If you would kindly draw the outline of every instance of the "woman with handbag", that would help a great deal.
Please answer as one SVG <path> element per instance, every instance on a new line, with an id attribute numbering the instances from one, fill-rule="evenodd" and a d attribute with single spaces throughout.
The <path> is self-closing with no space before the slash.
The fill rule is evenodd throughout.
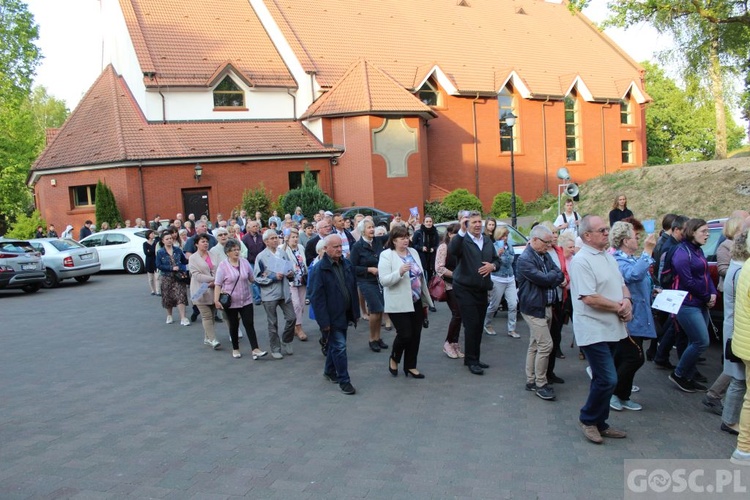
<path id="1" fill-rule="evenodd" d="M 194 304 L 199 310 L 204 331 L 204 344 L 216 349 L 222 345 L 216 340 L 215 332 L 214 282 L 214 276 L 217 265 L 212 260 L 208 250 L 210 239 L 206 233 L 195 236 L 196 252 L 189 257 L 189 268 L 191 275 L 190 293 Z M 202 286 L 206 287 L 203 293 L 196 297 Z"/>
<path id="2" fill-rule="evenodd" d="M 240 257 L 240 245 L 235 239 L 228 239 L 224 246 L 224 250 L 227 258 L 218 265 L 214 282 L 214 304 L 216 308 L 224 310 L 227 317 L 229 330 L 233 348 L 232 357 L 237 358 L 242 358 L 239 349 L 239 323 L 241 319 L 252 349 L 252 358 L 256 360 L 266 355 L 267 351 L 260 351 L 254 326 L 253 299 L 251 285 L 254 280 L 252 268 L 247 260 Z"/>
<path id="3" fill-rule="evenodd" d="M 518 294 L 513 270 L 514 250 L 508 243 L 509 229 L 504 225 L 495 229 L 493 238 L 495 250 L 500 258 L 501 264 L 497 271 L 490 274 L 493 286 L 484 322 L 484 332 L 489 335 L 496 335 L 492 322 L 495 313 L 499 307 L 503 296 L 508 304 L 507 325 L 507 336 L 514 338 L 520 338 L 519 334 L 515 331 L 517 318 Z"/>
<path id="4" fill-rule="evenodd" d="M 428 290 L 424 271 L 421 266 L 419 254 L 409 246 L 410 241 L 407 228 L 402 226 L 396 226 L 391 231 L 386 247 L 379 257 L 378 274 L 380 282 L 384 289 L 384 308 L 396 328 L 396 336 L 389 361 L 389 372 L 395 377 L 398 373 L 398 365 L 404 355 L 404 375 L 416 378 L 426 378 L 417 369 L 417 361 L 424 315 L 424 306 L 433 306 Z"/>
<path id="5" fill-rule="evenodd" d="M 294 309 L 296 317 L 295 334 L 301 341 L 306 341 L 308 337 L 302 329 L 302 324 L 307 286 L 308 269 L 305 260 L 305 253 L 304 248 L 299 243 L 299 232 L 296 228 L 291 228 L 286 235 L 283 248 L 293 265 L 294 271 L 294 279 L 290 283 L 290 290 Z"/>
<path id="6" fill-rule="evenodd" d="M 180 325 L 189 327 L 190 323 L 185 312 L 188 301 L 186 286 L 180 279 L 185 279 L 188 275 L 187 266 L 188 262 L 182 250 L 174 245 L 174 235 L 169 231 L 164 231 L 161 236 L 161 247 L 156 253 L 156 266 L 161 274 L 162 307 L 167 311 L 166 324 L 173 324 L 173 319 L 172 315 L 173 309 L 176 305 L 180 315 Z"/>
<path id="7" fill-rule="evenodd" d="M 454 223 L 447 226 L 443 242 L 438 248 L 436 255 L 436 275 L 443 279 L 445 285 L 446 295 L 446 302 L 452 314 L 449 324 L 445 342 L 443 347 L 443 351 L 449 358 L 454 359 L 464 358 L 464 354 L 460 349 L 459 340 L 461 325 L 461 316 L 459 306 L 454 294 L 452 286 L 452 281 L 453 271 L 457 264 L 457 259 L 448 253 L 448 245 L 451 239 L 458 231 L 459 227 L 459 223 Z"/>

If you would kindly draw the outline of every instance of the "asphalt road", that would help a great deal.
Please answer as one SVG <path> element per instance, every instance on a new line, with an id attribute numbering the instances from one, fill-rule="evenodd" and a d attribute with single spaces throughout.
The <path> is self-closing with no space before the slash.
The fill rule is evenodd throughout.
<path id="1" fill-rule="evenodd" d="M 555 387 L 559 400 L 549 403 L 524 390 L 524 364 L 529 330 L 519 321 L 520 340 L 507 337 L 502 313 L 494 320 L 499 336 L 483 338 L 483 360 L 491 365 L 484 376 L 471 375 L 459 360 L 448 359 L 442 351 L 449 311 L 440 303 L 423 335 L 418 368 L 427 375 L 425 380 L 389 376 L 386 352 L 374 353 L 367 348 L 366 323 L 349 333 L 349 368 L 357 394 L 348 397 L 322 378 L 323 361 L 314 325 L 307 319 L 304 326 L 312 341 L 294 343 L 294 355 L 280 360 L 232 359 L 226 324 L 218 325 L 219 352 L 204 346 L 201 325 L 166 325 L 159 299 L 149 295 L 145 276 L 101 274 L 82 285 L 67 280 L 60 288 L 27 295 L 19 291 L 0 291 L 0 375 L 0 499 L 33 498 L 285 498 L 546 498 L 563 499 L 623 498 L 623 460 L 630 458 L 729 458 L 736 439 L 719 430 L 720 418 L 703 410 L 700 394 L 682 394 L 667 379 L 667 373 L 647 363 L 635 378 L 642 391 L 632 398 L 645 406 L 642 412 L 612 413 L 610 424 L 628 431 L 630 437 L 596 446 L 586 441 L 576 423 L 589 386 L 584 363 L 570 347 L 572 331 L 563 331 L 565 359 L 558 362 L 557 374 L 567 381 Z M 719 371 L 720 351 L 713 348 L 701 370 L 712 381 Z M 262 348 L 268 348 L 265 313 L 256 307 L 255 322 Z M 394 332 L 384 332 L 384 339 L 390 344 Z M 247 338 L 240 348 L 249 354 Z"/>

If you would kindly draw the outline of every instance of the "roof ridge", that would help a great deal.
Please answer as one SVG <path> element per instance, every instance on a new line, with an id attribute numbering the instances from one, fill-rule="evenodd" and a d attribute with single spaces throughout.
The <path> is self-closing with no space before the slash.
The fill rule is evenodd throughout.
<path id="1" fill-rule="evenodd" d="M 156 73 L 156 68 L 151 53 L 150 48 L 142 31 L 140 20 L 135 7 L 133 0 L 119 0 L 121 7 L 127 30 L 129 31 L 136 56 L 139 61 L 142 73 Z M 145 50 L 143 54 L 145 60 L 141 60 L 138 49 L 139 45 L 143 46 Z M 133 19 L 134 23 L 128 23 L 129 16 Z"/>
<path id="2" fill-rule="evenodd" d="M 112 104 L 114 113 L 114 121 L 116 137 L 118 144 L 118 148 L 122 153 L 124 158 L 127 158 L 127 150 L 126 141 L 124 135 L 124 128 L 122 123 L 121 108 L 118 89 L 121 77 L 115 73 L 114 68 L 111 69 L 114 78 L 112 80 L 113 100 Z"/>

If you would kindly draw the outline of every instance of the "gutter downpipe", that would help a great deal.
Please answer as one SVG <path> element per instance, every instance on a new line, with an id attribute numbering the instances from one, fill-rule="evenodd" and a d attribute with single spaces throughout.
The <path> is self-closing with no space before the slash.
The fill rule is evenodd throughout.
<path id="1" fill-rule="evenodd" d="M 547 137 L 546 114 L 546 107 L 554 106 L 554 103 L 550 103 L 550 97 L 548 94 L 545 101 L 542 104 L 542 122 L 543 144 L 543 157 L 545 178 L 544 186 L 545 192 L 549 194 L 549 175 L 548 156 Z"/>
<path id="2" fill-rule="evenodd" d="M 601 110 L 600 108 L 601 120 L 602 146 L 602 151 L 603 173 L 606 174 L 607 172 L 606 146 L 605 122 L 604 121 L 604 108 L 611 109 L 612 105 L 609 99 L 607 99 L 606 103 L 602 105 Z"/>
<path id="3" fill-rule="evenodd" d="M 297 121 L 296 106 L 296 95 L 293 93 L 289 91 L 292 89 L 287 89 L 287 93 L 292 97 L 293 101 L 293 117 L 294 121 Z"/>
<path id="4" fill-rule="evenodd" d="M 147 217 L 146 205 L 144 188 L 143 171 L 143 167 L 142 160 L 139 160 L 138 170 L 139 174 L 139 178 L 141 194 L 141 201 L 143 217 Z"/>
<path id="5" fill-rule="evenodd" d="M 473 131 L 474 154 L 475 172 L 475 193 L 478 199 L 480 195 L 479 185 L 480 187 L 479 170 L 478 148 L 477 127 L 476 104 L 479 99 L 479 93 L 477 93 L 477 97 L 472 101 L 472 109 Z"/>

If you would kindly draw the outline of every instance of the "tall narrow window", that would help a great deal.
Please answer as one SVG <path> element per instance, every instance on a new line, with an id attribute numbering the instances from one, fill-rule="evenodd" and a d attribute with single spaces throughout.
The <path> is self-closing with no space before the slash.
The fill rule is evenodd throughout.
<path id="1" fill-rule="evenodd" d="M 632 107 L 630 102 L 629 97 L 627 97 L 621 101 L 620 106 L 620 116 L 621 124 L 628 125 L 633 124 Z"/>
<path id="2" fill-rule="evenodd" d="M 634 164 L 634 141 L 621 141 L 622 159 L 622 164 Z"/>
<path id="3" fill-rule="evenodd" d="M 500 148 L 501 152 L 510 152 L 511 148 L 511 140 L 513 143 L 513 151 L 519 152 L 518 131 L 518 120 L 513 128 L 506 126 L 506 117 L 512 114 L 518 117 L 518 112 L 516 96 L 505 86 L 498 95 L 498 102 L 500 141 Z"/>
<path id="4" fill-rule="evenodd" d="M 214 108 L 220 108 L 235 107 L 244 108 L 245 104 L 244 93 L 240 87 L 227 75 L 215 89 L 213 94 L 214 100 Z"/>
<path id="5" fill-rule="evenodd" d="M 565 111 L 566 150 L 566 155 L 567 161 L 572 162 L 581 161 L 580 110 L 578 100 L 573 96 L 567 96 L 564 101 Z"/>
<path id="6" fill-rule="evenodd" d="M 418 98 L 425 104 L 429 106 L 433 106 L 437 107 L 442 105 L 442 101 L 438 85 L 431 77 L 424 84 L 418 91 L 417 94 Z"/>

